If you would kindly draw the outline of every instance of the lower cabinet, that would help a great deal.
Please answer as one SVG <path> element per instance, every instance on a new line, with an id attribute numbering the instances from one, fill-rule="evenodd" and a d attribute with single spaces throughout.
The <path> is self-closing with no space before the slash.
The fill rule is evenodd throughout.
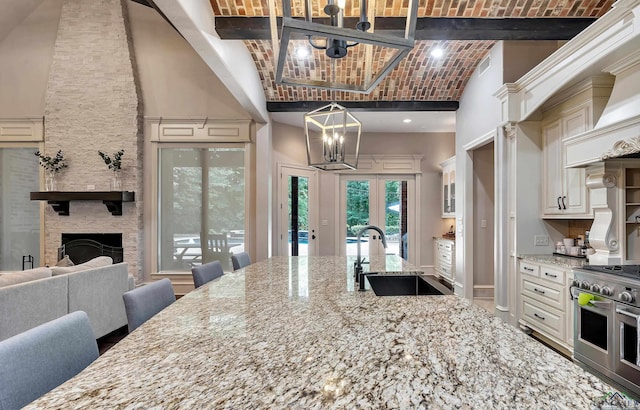
<path id="1" fill-rule="evenodd" d="M 571 270 L 556 266 L 552 266 L 535 262 L 520 260 L 519 265 L 520 305 L 520 324 L 528 327 L 571 352 L 573 348 L 573 306 L 570 299 L 569 289 L 572 277 Z"/>
<path id="2" fill-rule="evenodd" d="M 434 271 L 437 276 L 453 284 L 454 280 L 455 264 L 455 243 L 453 239 L 438 238 L 434 238 Z"/>

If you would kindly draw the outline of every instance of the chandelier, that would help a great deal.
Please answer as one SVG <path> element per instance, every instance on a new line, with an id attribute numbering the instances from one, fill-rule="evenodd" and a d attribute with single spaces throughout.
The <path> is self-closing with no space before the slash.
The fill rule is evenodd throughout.
<path id="1" fill-rule="evenodd" d="M 310 166 L 323 170 L 341 170 L 356 169 L 358 160 L 361 130 L 361 123 L 345 108 L 332 101 L 330 104 L 305 114 L 304 122 L 308 161 Z"/>
<path id="2" fill-rule="evenodd" d="M 367 14 L 368 0 L 360 0 L 360 17 L 354 25 L 349 17 L 350 24 L 355 28 L 345 28 L 345 0 L 329 0 L 323 9 L 327 25 L 312 21 L 312 7 L 311 0 L 304 0 L 304 20 L 293 18 L 292 13 L 291 0 L 283 0 L 283 11 L 282 26 L 276 71 L 276 83 L 285 85 L 302 86 L 360 93 L 370 93 L 382 80 L 413 48 L 418 0 L 408 0 L 404 37 L 383 33 L 373 32 L 375 21 L 370 22 Z"/>

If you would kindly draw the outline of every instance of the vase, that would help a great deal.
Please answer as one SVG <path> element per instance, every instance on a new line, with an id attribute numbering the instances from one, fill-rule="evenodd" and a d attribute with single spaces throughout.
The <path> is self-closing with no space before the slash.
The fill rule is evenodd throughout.
<path id="1" fill-rule="evenodd" d="M 57 191 L 57 186 L 56 173 L 53 171 L 49 171 L 45 177 L 45 190 L 48 191 Z"/>
<path id="2" fill-rule="evenodd" d="M 122 184 L 120 172 L 119 170 L 115 170 L 112 177 L 111 184 L 111 190 L 114 191 L 122 191 Z"/>

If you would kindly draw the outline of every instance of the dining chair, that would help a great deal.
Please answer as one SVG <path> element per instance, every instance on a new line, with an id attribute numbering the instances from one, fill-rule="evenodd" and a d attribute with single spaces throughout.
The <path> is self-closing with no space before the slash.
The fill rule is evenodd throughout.
<path id="1" fill-rule="evenodd" d="M 196 266 L 191 269 L 195 288 L 198 288 L 203 285 L 211 281 L 224 275 L 223 267 L 219 261 L 212 261 L 199 266 Z"/>
<path id="2" fill-rule="evenodd" d="M 139 287 L 124 293 L 123 296 L 128 324 L 128 329 L 129 333 L 137 328 L 156 314 L 173 303 L 176 299 L 171 282 L 168 278 L 165 278 Z"/>
<path id="3" fill-rule="evenodd" d="M 78 374 L 99 356 L 99 351 L 88 316 L 84 311 L 75 311 L 4 340 L 0 342 L 0 408 L 4 410 L 19 409 L 43 395 Z"/>
<path id="4" fill-rule="evenodd" d="M 245 252 L 240 252 L 236 254 L 232 254 L 231 258 L 234 271 L 249 265 L 251 264 L 251 260 L 249 255 Z"/>
<path id="5" fill-rule="evenodd" d="M 203 262 L 205 263 L 217 260 L 222 264 L 223 269 L 230 270 L 230 256 L 231 256 L 228 243 L 228 239 L 226 234 L 216 234 L 210 233 L 206 235 L 201 235 L 201 239 L 204 239 L 202 243 L 204 244 L 203 249 Z"/>

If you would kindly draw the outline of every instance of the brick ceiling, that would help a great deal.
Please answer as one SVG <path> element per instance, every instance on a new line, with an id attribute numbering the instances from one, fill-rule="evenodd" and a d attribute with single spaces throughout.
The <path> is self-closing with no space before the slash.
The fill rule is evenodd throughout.
<path id="1" fill-rule="evenodd" d="M 495 43 L 495 40 L 416 40 L 414 48 L 404 60 L 369 94 L 328 91 L 324 89 L 277 85 L 275 81 L 275 68 L 271 41 L 262 39 L 244 40 L 258 68 L 267 101 L 273 102 L 320 101 L 334 100 L 339 101 L 458 101 L 470 76 Z M 418 18 L 431 17 L 497 19 L 514 18 L 525 19 L 536 18 L 544 25 L 544 18 L 598 18 L 611 8 L 614 0 L 496 0 L 492 1 L 456 0 L 420 0 L 418 8 Z M 269 15 L 268 0 L 211 0 L 215 16 L 265 17 Z M 406 17 L 407 0 L 369 0 L 375 7 L 375 17 Z M 359 15 L 359 0 L 346 0 L 345 17 Z M 326 4 L 326 0 L 313 0 L 313 17 L 325 17 L 322 8 Z M 293 0 L 293 15 L 303 16 L 303 1 Z M 434 59 L 429 52 L 436 47 L 444 49 L 443 57 Z M 363 45 L 349 49 L 348 58 L 365 51 L 353 51 Z M 281 0 L 276 0 L 277 15 L 281 15 Z M 311 69 L 303 63 L 300 68 L 301 72 Z M 360 75 L 352 69 L 350 75 Z"/>

